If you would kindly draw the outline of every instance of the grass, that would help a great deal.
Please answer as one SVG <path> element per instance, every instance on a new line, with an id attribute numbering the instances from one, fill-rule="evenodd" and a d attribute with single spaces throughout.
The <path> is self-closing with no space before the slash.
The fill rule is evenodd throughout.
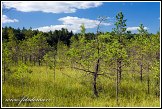
<path id="1" fill-rule="evenodd" d="M 47 72 L 45 66 L 37 67 L 39 66 L 29 67 L 34 72 L 25 74 L 23 81 L 19 78 L 17 78 L 12 74 L 8 75 L 7 80 L 2 87 L 2 103 L 3 107 L 119 107 L 160 107 L 160 99 L 154 95 L 152 87 L 151 94 L 147 94 L 146 82 L 141 83 L 139 80 L 135 79 L 135 81 L 131 79 L 127 76 L 124 77 L 120 85 L 119 101 L 119 105 L 116 104 L 116 97 L 115 93 L 116 89 L 115 79 L 113 78 L 110 79 L 105 77 L 99 77 L 97 81 L 98 83 L 99 97 L 95 98 L 92 91 L 92 86 L 91 81 L 92 77 L 89 75 L 85 75 L 86 73 L 67 68 L 62 70 L 56 69 L 56 75 L 54 80 L 53 70 L 47 69 Z M 20 101 L 6 101 L 9 99 L 16 99 L 20 100 L 24 97 L 31 99 L 35 99 L 35 101 L 35 102 L 26 102 L 22 101 L 20 104 Z M 36 100 L 41 100 L 43 99 L 48 101 L 41 102 Z M 12 68 L 15 69 L 17 68 Z"/>

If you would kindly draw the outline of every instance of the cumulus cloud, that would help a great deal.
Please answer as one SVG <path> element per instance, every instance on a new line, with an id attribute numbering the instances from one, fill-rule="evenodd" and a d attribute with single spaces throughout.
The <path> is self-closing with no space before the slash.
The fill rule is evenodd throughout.
<path id="1" fill-rule="evenodd" d="M 60 30 L 62 28 L 67 28 L 69 31 L 78 32 L 80 29 L 81 24 L 84 24 L 86 29 L 94 28 L 98 26 L 96 25 L 100 23 L 99 22 L 98 20 L 94 20 L 83 18 L 76 17 L 66 16 L 68 17 L 59 18 L 58 20 L 62 22 L 62 24 L 60 25 L 55 25 L 47 26 L 36 28 L 34 28 L 44 32 L 47 32 L 51 30 L 52 31 L 56 30 Z M 106 26 L 110 26 L 111 24 L 112 23 L 107 23 L 103 22 L 102 24 L 101 22 L 101 25 Z"/>
<path id="2" fill-rule="evenodd" d="M 127 31 L 136 31 L 136 30 L 141 28 L 137 27 L 127 27 Z M 144 27 L 145 30 L 148 30 L 148 27 Z"/>
<path id="3" fill-rule="evenodd" d="M 54 1 L 46 2 L 47 1 L 42 2 L 38 2 L 34 1 L 36 2 L 30 1 L 31 2 L 27 1 L 19 2 L 11 1 L 13 2 L 9 1 L 11 2 L 1 2 L 3 3 L 3 7 L 8 9 L 13 8 L 17 10 L 18 11 L 24 12 L 28 12 L 39 11 L 47 13 L 73 13 L 77 11 L 77 9 L 83 9 L 94 8 L 102 5 L 104 3 L 98 2 L 64 2 L 66 1 L 62 2 L 58 2 Z"/>
<path id="4" fill-rule="evenodd" d="M 84 18 L 81 18 L 68 16 L 66 17 L 64 17 L 57 20 L 64 22 L 62 23 L 65 25 L 76 25 L 80 26 L 83 22 L 85 24 L 85 28 L 92 28 L 96 27 L 96 25 L 100 22 L 97 20 L 92 20 Z M 102 23 L 102 25 L 108 26 L 112 24 L 109 23 Z"/>
<path id="5" fill-rule="evenodd" d="M 7 15 L 2 15 L 2 23 L 9 23 L 20 22 L 16 19 L 11 19 L 6 16 Z"/>

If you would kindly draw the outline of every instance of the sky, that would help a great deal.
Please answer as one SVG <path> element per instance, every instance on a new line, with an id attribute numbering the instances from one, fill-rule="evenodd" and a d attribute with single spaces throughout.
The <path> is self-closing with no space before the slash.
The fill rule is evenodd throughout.
<path id="1" fill-rule="evenodd" d="M 127 19 L 127 30 L 131 31 L 133 33 L 137 33 L 137 27 L 138 29 L 140 24 L 143 24 L 145 28 L 150 33 L 158 33 L 156 32 L 160 30 L 160 2 L 112 2 L 84 1 L 76 2 L 72 1 L 68 2 L 62 1 L 63 2 L 53 1 L 47 2 L 38 1 L 40 2 L 26 1 L 1 1 L 2 12 L 1 19 L 2 23 L 2 27 L 9 26 L 22 29 L 24 27 L 29 30 L 30 26 L 33 30 L 39 29 L 38 30 L 45 32 L 57 30 L 59 30 L 62 28 L 67 28 L 70 32 L 71 30 L 75 33 L 81 32 L 80 31 L 80 25 L 84 23 L 86 30 L 86 32 L 96 32 L 97 25 L 99 24 L 99 17 L 106 17 L 105 21 L 101 23 L 100 27 L 100 31 L 103 32 L 107 32 L 105 31 L 111 32 L 113 27 L 115 27 L 114 24 L 116 20 L 116 15 L 121 11 L 124 15 L 124 19 Z"/>

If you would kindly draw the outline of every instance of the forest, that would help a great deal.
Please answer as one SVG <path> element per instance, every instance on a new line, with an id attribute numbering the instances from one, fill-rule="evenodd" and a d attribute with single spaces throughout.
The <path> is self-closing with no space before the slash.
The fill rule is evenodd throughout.
<path id="1" fill-rule="evenodd" d="M 160 107 L 160 30 L 155 34 L 150 33 L 144 29 L 144 25 L 140 23 L 138 33 L 131 33 L 131 31 L 127 31 L 127 20 L 122 12 L 119 12 L 116 16 L 115 28 L 112 28 L 112 32 L 102 32 L 101 23 L 108 19 L 105 17 L 99 17 L 99 23 L 96 29 L 96 33 L 87 33 L 83 23 L 80 27 L 80 33 L 73 33 L 73 31 L 68 31 L 65 27 L 59 30 L 44 32 L 37 30 L 23 28 L 23 29 L 8 27 L 7 26 L 2 28 L 2 105 L 5 107 L 81 107 Z"/>

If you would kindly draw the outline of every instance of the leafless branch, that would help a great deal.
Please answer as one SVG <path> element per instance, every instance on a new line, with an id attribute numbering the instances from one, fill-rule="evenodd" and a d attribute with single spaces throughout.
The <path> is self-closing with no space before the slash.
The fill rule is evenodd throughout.
<path id="1" fill-rule="evenodd" d="M 88 70 L 75 67 L 71 67 L 78 70 L 80 70 L 86 72 L 88 72 L 93 74 L 95 72 Z"/>

